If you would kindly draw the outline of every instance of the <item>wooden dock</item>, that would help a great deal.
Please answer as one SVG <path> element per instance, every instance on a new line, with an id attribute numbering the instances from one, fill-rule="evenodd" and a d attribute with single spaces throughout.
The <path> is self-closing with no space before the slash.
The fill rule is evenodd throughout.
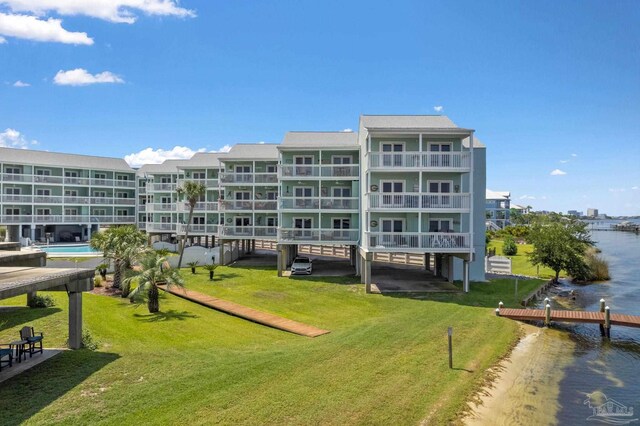
<path id="1" fill-rule="evenodd" d="M 551 322 L 592 323 L 599 324 L 602 337 L 610 338 L 611 325 L 616 325 L 628 327 L 640 328 L 640 316 L 621 314 L 612 314 L 609 307 L 605 305 L 604 299 L 600 299 L 600 311 L 581 311 L 559 310 L 552 310 L 548 298 L 545 301 L 545 309 L 520 309 L 504 308 L 501 301 L 495 312 L 497 316 L 518 320 L 527 321 L 542 321 L 548 326 Z"/>
<path id="2" fill-rule="evenodd" d="M 219 311 L 263 325 L 300 335 L 308 337 L 316 337 L 331 332 L 269 313 L 260 311 L 232 302 L 217 298 L 198 292 L 186 289 L 174 288 L 167 290 L 165 286 L 159 286 L 159 288 L 167 292 L 182 298 Z"/>

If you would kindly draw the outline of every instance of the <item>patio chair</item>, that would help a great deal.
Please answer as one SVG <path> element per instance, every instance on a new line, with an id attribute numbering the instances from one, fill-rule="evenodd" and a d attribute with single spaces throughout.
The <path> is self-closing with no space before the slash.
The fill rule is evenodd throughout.
<path id="1" fill-rule="evenodd" d="M 10 368 L 11 367 L 13 362 L 13 349 L 10 345 L 0 344 L 0 372 L 2 369 L 2 365 L 3 363 L 8 364 Z M 1 346 L 3 346 L 8 346 L 5 348 Z"/>
<path id="2" fill-rule="evenodd" d="M 28 349 L 30 357 L 35 353 L 43 353 L 43 332 L 35 333 L 33 327 L 25 326 L 20 331 L 20 336 L 22 340 L 26 340 L 28 343 Z M 38 344 L 38 348 L 36 348 L 36 344 Z"/>

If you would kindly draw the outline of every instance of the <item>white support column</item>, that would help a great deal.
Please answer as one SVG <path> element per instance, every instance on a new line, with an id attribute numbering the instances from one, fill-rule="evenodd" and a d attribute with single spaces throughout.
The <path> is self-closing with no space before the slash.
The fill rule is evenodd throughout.
<path id="1" fill-rule="evenodd" d="M 477 195 L 474 190 L 474 135 L 473 130 L 469 136 L 470 144 L 469 142 L 470 152 L 470 172 L 469 181 L 470 205 L 469 221 L 470 249 L 470 258 L 472 258 L 475 249 L 474 244 L 474 209 L 475 199 Z M 484 238 L 484 235 L 481 237 Z"/>

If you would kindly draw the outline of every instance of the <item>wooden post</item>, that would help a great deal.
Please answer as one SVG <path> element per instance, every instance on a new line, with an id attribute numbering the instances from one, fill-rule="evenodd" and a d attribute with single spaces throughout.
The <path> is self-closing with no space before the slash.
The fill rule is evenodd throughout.
<path id="1" fill-rule="evenodd" d="M 449 361 L 449 368 L 451 369 L 453 368 L 452 349 L 452 335 L 453 329 L 450 325 L 448 328 L 448 341 Z"/>
<path id="2" fill-rule="evenodd" d="M 503 302 L 501 300 L 499 303 L 499 309 L 502 309 L 504 306 Z"/>
<path id="3" fill-rule="evenodd" d="M 545 306 L 545 325 L 548 327 L 550 325 L 551 319 L 551 306 L 548 302 Z"/>
<path id="4" fill-rule="evenodd" d="M 517 303 L 518 300 L 518 278 L 515 278 L 515 299 Z"/>
<path id="5" fill-rule="evenodd" d="M 610 316 L 610 310 L 609 306 L 606 306 L 605 309 L 605 332 L 607 339 L 610 339 L 610 331 L 611 327 Z"/>
<path id="6" fill-rule="evenodd" d="M 605 311 L 605 305 L 606 307 L 605 301 L 602 297 L 600 300 L 600 312 L 604 313 Z M 600 323 L 599 326 L 601 336 L 603 337 L 605 336 L 605 332 L 604 323 Z"/>

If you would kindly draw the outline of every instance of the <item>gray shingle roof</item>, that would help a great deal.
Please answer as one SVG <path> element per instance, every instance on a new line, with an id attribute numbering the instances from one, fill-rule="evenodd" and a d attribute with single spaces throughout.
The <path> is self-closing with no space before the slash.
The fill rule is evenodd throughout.
<path id="1" fill-rule="evenodd" d="M 334 147 L 349 147 L 358 148 L 358 135 L 354 132 L 312 132 L 292 131 L 285 134 L 280 148 L 306 148 L 311 147 L 315 148 Z"/>
<path id="2" fill-rule="evenodd" d="M 209 152 L 200 152 L 193 155 L 193 157 L 184 165 L 180 167 L 185 168 L 216 168 L 220 166 L 220 158 L 226 156 L 226 153 L 217 152 L 213 153 Z"/>
<path id="3" fill-rule="evenodd" d="M 366 128 L 371 129 L 387 129 L 391 128 L 398 129 L 413 129 L 422 128 L 445 129 L 456 129 L 459 127 L 446 116 L 442 115 L 361 115 L 361 125 Z"/>
<path id="4" fill-rule="evenodd" d="M 42 151 L 0 147 L 0 162 L 5 163 L 12 163 L 58 167 L 63 167 L 131 172 L 135 171 L 121 158 L 102 157 L 85 155 L 71 154 Z"/>
<path id="5" fill-rule="evenodd" d="M 141 168 L 137 170 L 137 175 L 140 176 L 152 174 L 170 174 L 178 172 L 178 167 L 188 164 L 190 160 L 166 160 L 160 164 L 144 164 Z"/>
<path id="6" fill-rule="evenodd" d="M 228 153 L 220 159 L 223 162 L 230 160 L 278 160 L 278 152 L 276 144 L 241 144 L 243 143 L 234 145 Z"/>

